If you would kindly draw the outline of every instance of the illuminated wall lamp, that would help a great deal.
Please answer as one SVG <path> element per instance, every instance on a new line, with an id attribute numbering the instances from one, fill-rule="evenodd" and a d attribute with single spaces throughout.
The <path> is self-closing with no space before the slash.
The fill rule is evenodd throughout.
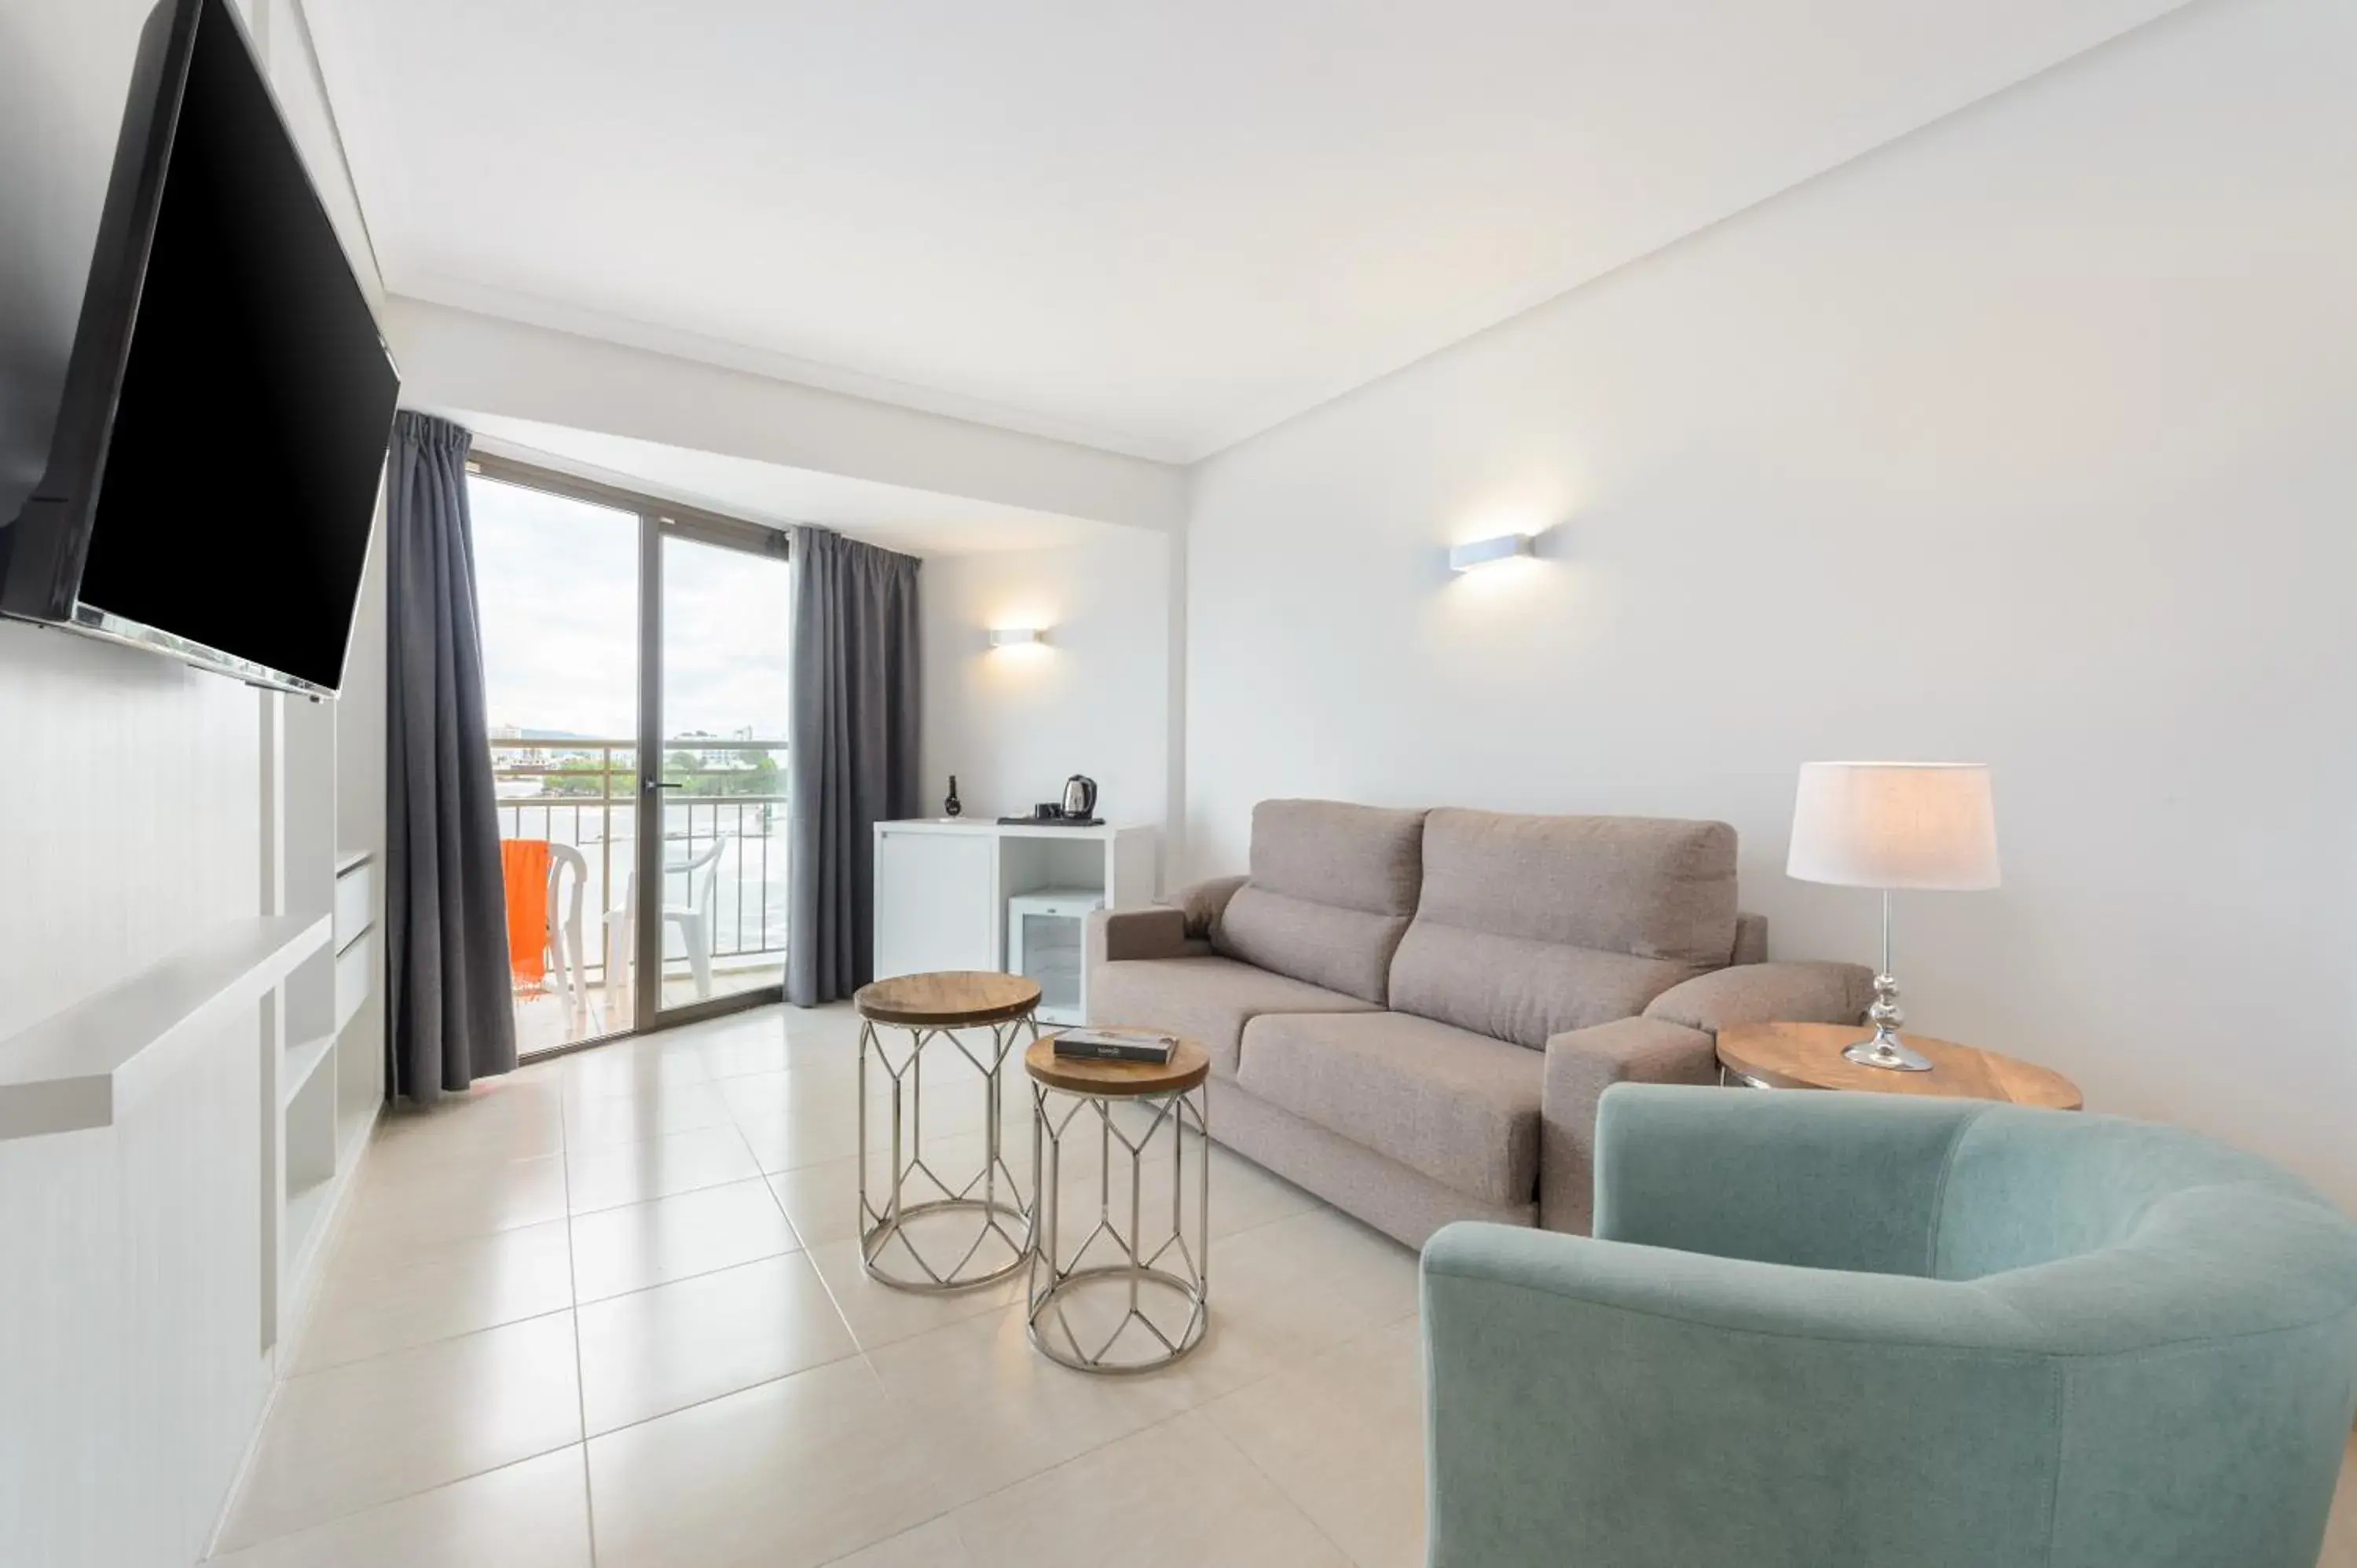
<path id="1" fill-rule="evenodd" d="M 1448 565 L 1452 572 L 1463 573 L 1480 566 L 1521 556 L 1533 555 L 1533 540 L 1529 534 L 1512 533 L 1450 546 L 1448 553 Z"/>
<path id="2" fill-rule="evenodd" d="M 991 628 L 988 634 L 989 644 L 993 649 L 1044 645 L 1046 641 L 1045 630 L 1036 627 Z"/>

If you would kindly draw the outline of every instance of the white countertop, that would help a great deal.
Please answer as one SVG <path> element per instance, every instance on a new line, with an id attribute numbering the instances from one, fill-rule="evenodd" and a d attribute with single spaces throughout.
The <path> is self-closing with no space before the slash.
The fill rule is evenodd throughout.
<path id="1" fill-rule="evenodd" d="M 876 824 L 877 830 L 932 832 L 950 834 L 967 833 L 1080 839 L 1104 838 L 1124 832 L 1146 831 L 1141 825 L 1122 825 L 1102 822 L 1090 826 L 1064 826 L 1032 821 L 1001 823 L 989 817 L 972 816 L 956 818 L 940 817 L 880 821 Z"/>

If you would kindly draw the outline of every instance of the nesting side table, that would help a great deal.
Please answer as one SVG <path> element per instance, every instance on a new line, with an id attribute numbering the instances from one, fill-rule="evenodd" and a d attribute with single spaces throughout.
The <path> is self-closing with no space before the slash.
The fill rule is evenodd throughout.
<path id="1" fill-rule="evenodd" d="M 904 975 L 871 983 L 856 991 L 853 1003 L 861 1018 L 858 1099 L 859 1199 L 863 1267 L 873 1278 L 903 1290 L 935 1293 L 969 1289 L 1008 1278 L 1025 1266 L 1032 1251 L 1032 1211 L 1002 1151 L 1003 1065 L 1017 1039 L 1038 1039 L 1034 1013 L 1041 994 L 1038 983 L 1020 976 L 980 971 Z M 978 1076 L 985 1113 L 985 1153 L 980 1172 L 953 1185 L 927 1162 L 923 1113 L 925 1075 L 920 1068 L 929 1054 L 936 1061 L 963 1059 Z M 889 1176 L 881 1195 L 870 1194 L 870 1064 L 888 1085 Z M 979 1050 L 955 1031 L 989 1031 L 990 1045 Z M 909 1198 L 912 1182 L 936 1195 Z"/>
<path id="2" fill-rule="evenodd" d="M 1028 1334 L 1035 1348 L 1061 1365 L 1093 1373 L 1136 1373 L 1167 1366 L 1200 1344 L 1208 1322 L 1208 1212 L 1209 1207 L 1208 1052 L 1198 1041 L 1181 1040 L 1168 1065 L 1057 1057 L 1051 1036 L 1036 1040 L 1024 1055 L 1034 1104 L 1035 1245 L 1028 1294 Z M 1092 1135 L 1099 1148 L 1095 1214 L 1074 1245 L 1064 1232 L 1063 1164 L 1068 1146 Z M 1149 1218 L 1146 1168 L 1166 1135 L 1171 1155 L 1167 1234 L 1161 1229 L 1162 1196 L 1156 1192 Z M 1185 1211 L 1189 1182 L 1197 1187 L 1192 1227 Z M 1200 1140 L 1194 1170 L 1186 1160 L 1189 1133 Z"/>

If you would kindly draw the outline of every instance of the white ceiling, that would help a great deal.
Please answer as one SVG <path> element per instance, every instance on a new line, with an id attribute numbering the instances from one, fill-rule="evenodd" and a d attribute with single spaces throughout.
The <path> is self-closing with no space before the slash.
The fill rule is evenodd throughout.
<path id="1" fill-rule="evenodd" d="M 2181 0 L 305 0 L 375 246 L 390 290 L 1150 456 L 1198 457 L 1541 301 L 2162 13 Z"/>
<path id="2" fill-rule="evenodd" d="M 815 522 L 899 552 L 926 556 L 1045 548 L 1102 533 L 1109 525 L 1006 505 L 474 411 L 452 410 L 449 413 L 472 431 L 485 449 L 663 499 L 770 525 Z"/>

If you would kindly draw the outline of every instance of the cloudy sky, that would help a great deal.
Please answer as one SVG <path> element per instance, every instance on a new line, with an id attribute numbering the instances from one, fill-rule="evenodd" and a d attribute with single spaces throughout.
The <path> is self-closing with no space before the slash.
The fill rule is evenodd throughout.
<path id="1" fill-rule="evenodd" d="M 490 724 L 627 740 L 637 727 L 638 521 L 636 515 L 475 476 L 469 484 Z M 695 730 L 726 736 L 750 725 L 760 739 L 785 736 L 789 707 L 789 568 L 780 561 L 669 537 L 664 553 L 664 725 L 672 736 Z"/>

